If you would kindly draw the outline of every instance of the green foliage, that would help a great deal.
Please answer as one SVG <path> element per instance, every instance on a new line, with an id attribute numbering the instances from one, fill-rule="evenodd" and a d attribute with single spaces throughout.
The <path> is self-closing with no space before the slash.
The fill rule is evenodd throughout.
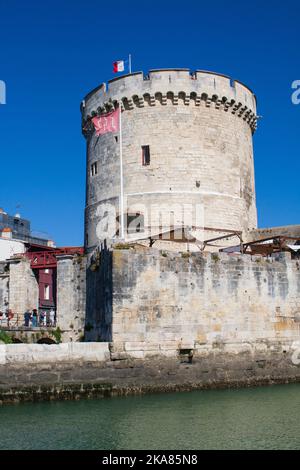
<path id="1" fill-rule="evenodd" d="M 62 333 L 60 328 L 58 326 L 55 331 L 54 329 L 51 333 L 52 337 L 53 336 L 57 343 L 61 343 L 61 337 Z"/>
<path id="2" fill-rule="evenodd" d="M 8 335 L 5 331 L 1 330 L 0 331 L 0 342 L 3 342 L 5 344 L 11 344 L 13 342 L 11 336 Z"/>
<path id="3" fill-rule="evenodd" d="M 167 257 L 168 256 L 166 252 L 161 252 L 161 254 L 163 257 Z"/>
<path id="4" fill-rule="evenodd" d="M 183 252 L 185 253 L 181 253 L 181 257 L 184 258 L 190 258 L 191 254 L 188 252 Z"/>
<path id="5" fill-rule="evenodd" d="M 217 253 L 213 253 L 212 255 L 212 259 L 214 262 L 218 262 L 220 259 L 219 255 Z"/>
<path id="6" fill-rule="evenodd" d="M 113 248 L 117 250 L 128 250 L 133 247 L 130 244 L 126 243 L 118 243 L 114 245 L 113 244 Z"/>

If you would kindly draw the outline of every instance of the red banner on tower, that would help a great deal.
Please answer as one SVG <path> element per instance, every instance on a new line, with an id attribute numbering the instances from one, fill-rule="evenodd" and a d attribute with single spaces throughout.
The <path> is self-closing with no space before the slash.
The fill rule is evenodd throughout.
<path id="1" fill-rule="evenodd" d="M 103 135 L 110 132 L 118 132 L 119 130 L 119 114 L 120 110 L 118 107 L 117 109 L 109 113 L 103 114 L 103 115 L 92 118 L 92 121 L 95 128 L 96 134 L 97 135 Z"/>

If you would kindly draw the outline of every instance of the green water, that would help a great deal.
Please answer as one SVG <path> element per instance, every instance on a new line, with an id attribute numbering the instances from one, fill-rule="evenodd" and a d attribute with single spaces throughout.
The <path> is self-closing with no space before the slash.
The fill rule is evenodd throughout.
<path id="1" fill-rule="evenodd" d="M 0 449 L 145 449 L 164 450 L 209 449 L 300 449 L 300 384 L 249 389 L 216 391 L 201 391 L 189 393 L 164 394 L 110 399 L 32 404 L 8 405 L 0 407 Z"/>

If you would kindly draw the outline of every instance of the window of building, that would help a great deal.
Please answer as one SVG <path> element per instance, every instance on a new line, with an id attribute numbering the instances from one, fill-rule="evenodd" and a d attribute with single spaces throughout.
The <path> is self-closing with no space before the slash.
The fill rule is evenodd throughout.
<path id="1" fill-rule="evenodd" d="M 125 231 L 129 234 L 142 233 L 145 231 L 144 222 L 144 215 L 140 213 L 126 213 L 128 214 L 124 214 L 124 219 Z M 119 215 L 116 217 L 117 225 L 117 230 L 115 236 L 119 237 L 120 233 L 120 227 L 121 219 Z"/>
<path id="2" fill-rule="evenodd" d="M 142 164 L 143 166 L 147 166 L 150 165 L 150 146 L 148 145 L 144 145 L 146 146 L 142 146 Z"/>
<path id="3" fill-rule="evenodd" d="M 94 162 L 91 166 L 91 176 L 93 176 L 97 175 L 98 171 L 98 167 L 97 162 Z"/>
<path id="4" fill-rule="evenodd" d="M 50 298 L 50 287 L 49 285 L 45 285 L 44 288 L 44 300 L 49 300 Z"/>
<path id="5" fill-rule="evenodd" d="M 144 232 L 144 218 L 143 214 L 137 213 L 133 214 L 126 214 L 126 222 L 127 232 L 128 234 L 139 233 Z"/>

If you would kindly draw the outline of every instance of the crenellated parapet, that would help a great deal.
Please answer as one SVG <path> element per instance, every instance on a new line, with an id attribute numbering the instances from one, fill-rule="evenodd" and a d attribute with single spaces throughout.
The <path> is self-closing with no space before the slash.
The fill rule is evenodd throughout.
<path id="1" fill-rule="evenodd" d="M 188 69 L 164 69 L 162 70 L 151 70 L 147 76 L 140 72 L 119 77 L 109 81 L 108 86 L 104 83 L 86 96 L 81 105 L 83 129 L 88 128 L 88 123 L 92 117 L 111 110 L 120 104 L 123 110 L 128 111 L 138 108 L 157 106 L 175 106 L 179 105 L 201 107 L 213 107 L 218 110 L 235 115 L 248 123 L 253 133 L 257 127 L 257 120 L 256 97 L 250 89 L 240 82 L 231 80 L 228 76 L 210 72 L 202 71 L 192 72 Z"/>

